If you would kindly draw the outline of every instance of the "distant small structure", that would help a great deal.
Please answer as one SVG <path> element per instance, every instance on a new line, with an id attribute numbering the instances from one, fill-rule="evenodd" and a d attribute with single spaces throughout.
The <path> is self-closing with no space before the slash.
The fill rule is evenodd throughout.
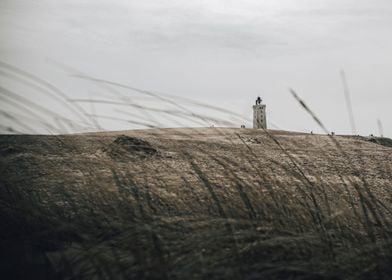
<path id="1" fill-rule="evenodd" d="M 253 105 L 253 128 L 256 129 L 267 129 L 266 116 L 266 105 L 264 104 L 262 104 L 262 100 L 259 95 L 256 100 L 256 105 Z"/>

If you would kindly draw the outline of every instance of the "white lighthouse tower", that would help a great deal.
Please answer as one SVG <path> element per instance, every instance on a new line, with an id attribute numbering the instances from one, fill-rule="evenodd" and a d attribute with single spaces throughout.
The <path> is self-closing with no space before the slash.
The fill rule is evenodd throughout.
<path id="1" fill-rule="evenodd" d="M 264 104 L 262 104 L 262 100 L 259 96 L 256 100 L 256 105 L 253 105 L 253 128 L 256 129 L 267 129 L 266 114 L 266 105 Z"/>

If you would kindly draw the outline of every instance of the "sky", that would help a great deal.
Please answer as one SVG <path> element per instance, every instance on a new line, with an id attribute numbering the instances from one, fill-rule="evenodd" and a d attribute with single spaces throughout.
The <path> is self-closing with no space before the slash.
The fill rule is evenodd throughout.
<path id="1" fill-rule="evenodd" d="M 251 128 L 252 106 L 258 95 L 267 106 L 267 121 L 270 128 L 306 132 L 322 130 L 292 96 L 289 89 L 293 89 L 311 109 L 329 130 L 341 134 L 379 135 L 382 131 L 385 136 L 392 137 L 392 35 L 392 1 L 386 0 L 118 0 L 0 0 L 0 110 L 1 130 L 11 126 L 20 132 L 56 133 L 55 127 L 61 132 L 77 132 L 85 130 L 116 130 L 148 127 L 151 123 L 158 127 L 223 125 L 240 127 L 241 123 Z M 69 107 L 67 103 L 83 108 L 82 115 L 96 117 L 94 125 L 82 129 L 83 123 Z M 350 123 L 341 72 L 344 71 L 352 106 L 354 126 Z M 42 119 L 49 118 L 44 110 L 52 110 L 59 116 L 51 118 L 52 129 L 42 125 Z M 60 102 L 41 89 L 54 92 L 55 88 L 66 96 Z M 74 120 L 81 126 L 68 127 L 61 116 Z M 191 113 L 209 117 L 192 120 Z M 18 106 L 12 100 L 22 102 L 24 107 Z M 102 103 L 108 99 L 117 104 Z M 12 94 L 18 95 L 17 99 L 9 99 Z M 137 92 L 128 87 L 146 90 Z M 27 73 L 41 80 L 31 79 Z M 216 106 L 227 111 L 207 107 Z M 383 127 L 380 132 L 377 119 Z"/>

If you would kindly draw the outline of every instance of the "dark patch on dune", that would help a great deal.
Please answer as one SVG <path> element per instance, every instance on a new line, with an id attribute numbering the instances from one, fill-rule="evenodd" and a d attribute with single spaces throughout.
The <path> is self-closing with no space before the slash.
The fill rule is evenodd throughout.
<path id="1" fill-rule="evenodd" d="M 359 136 L 344 136 L 342 137 L 347 137 L 357 139 L 359 140 L 373 143 L 387 147 L 392 148 L 392 139 L 384 137 L 369 136 L 367 137 L 357 135 Z"/>
<path id="2" fill-rule="evenodd" d="M 250 144 L 262 144 L 262 140 L 260 138 L 254 137 L 252 138 L 247 138 L 243 139 L 245 143 Z"/>
<path id="3" fill-rule="evenodd" d="M 103 151 L 107 152 L 112 158 L 116 158 L 120 159 L 124 157 L 133 156 L 143 157 L 150 156 L 157 154 L 157 150 L 148 142 L 142 139 L 134 137 L 130 137 L 125 135 L 121 135 L 116 138 L 109 146 L 108 148 Z"/>
<path id="4" fill-rule="evenodd" d="M 373 138 L 369 138 L 367 141 L 378 144 L 383 146 L 392 148 L 392 139 L 383 137 L 371 137 Z"/>
<path id="5" fill-rule="evenodd" d="M 0 150 L 0 155 L 3 156 L 7 156 L 15 154 L 19 152 L 18 149 L 12 146 L 8 146 L 4 147 L 1 147 Z"/>

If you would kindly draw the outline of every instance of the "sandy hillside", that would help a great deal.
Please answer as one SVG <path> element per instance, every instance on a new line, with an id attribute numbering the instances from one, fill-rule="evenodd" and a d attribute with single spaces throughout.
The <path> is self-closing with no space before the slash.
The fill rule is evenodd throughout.
<path id="1" fill-rule="evenodd" d="M 220 279 L 275 279 L 280 277 L 294 279 L 344 279 L 356 274 L 366 280 L 370 271 L 363 269 L 363 262 L 371 264 L 370 272 L 376 279 L 383 278 L 388 271 L 390 254 L 385 258 L 385 248 L 375 252 L 374 244 L 390 244 L 392 197 L 392 148 L 360 138 L 295 133 L 282 131 L 243 129 L 198 128 L 194 129 L 159 129 L 52 136 L 18 135 L 0 135 L 1 169 L 1 218 L 6 227 L 1 227 L 3 256 L 11 261 L 2 268 L 8 276 L 23 275 L 18 266 L 25 266 L 24 271 L 46 278 L 78 278 L 130 279 L 134 278 L 157 279 L 213 278 Z M 369 251 L 375 253 L 368 260 Z"/>

